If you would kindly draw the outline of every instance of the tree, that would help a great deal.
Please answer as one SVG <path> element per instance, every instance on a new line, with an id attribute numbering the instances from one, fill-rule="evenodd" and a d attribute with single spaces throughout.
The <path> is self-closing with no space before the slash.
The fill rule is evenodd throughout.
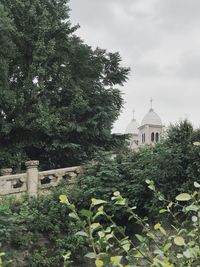
<path id="1" fill-rule="evenodd" d="M 91 164 L 84 174 L 79 180 L 80 201 L 83 203 L 88 203 L 92 197 L 100 198 L 103 195 L 105 199 L 109 199 L 114 191 L 120 191 L 123 196 L 129 199 L 130 205 L 137 206 L 139 214 L 143 216 L 148 214 L 151 218 L 156 216 L 157 211 L 160 206 L 160 204 L 149 189 L 145 186 L 147 180 L 153 180 L 156 186 L 162 194 L 166 195 L 167 198 L 172 199 L 178 194 L 185 191 L 192 193 L 194 181 L 200 183 L 200 164 L 199 160 L 200 154 L 200 148 L 198 140 L 200 140 L 200 129 L 194 130 L 191 124 L 187 121 L 182 121 L 179 123 L 171 126 L 165 139 L 153 146 L 142 146 L 138 152 L 132 151 L 119 153 L 115 159 L 108 159 L 106 155 L 101 155 L 96 160 L 96 164 Z"/>
<path id="2" fill-rule="evenodd" d="M 109 148 L 116 142 L 112 142 L 111 127 L 118 116 L 123 104 L 121 93 L 116 87 L 125 83 L 130 69 L 121 67 L 121 59 L 119 53 L 110 53 L 99 48 L 94 50 L 74 34 L 77 27 L 71 26 L 69 18 L 69 9 L 67 5 L 68 0 L 1 0 L 1 7 L 0 12 L 4 14 L 1 18 L 0 37 L 5 36 L 6 42 L 1 43 L 0 51 L 8 51 L 8 53 L 2 56 L 4 72 L 0 84 L 0 105 L 1 109 L 0 120 L 0 165 L 19 165 L 21 161 L 28 159 L 39 159 L 43 167 L 56 167 L 79 163 L 90 156 L 99 148 Z M 8 49 L 8 43 L 12 46 Z"/>

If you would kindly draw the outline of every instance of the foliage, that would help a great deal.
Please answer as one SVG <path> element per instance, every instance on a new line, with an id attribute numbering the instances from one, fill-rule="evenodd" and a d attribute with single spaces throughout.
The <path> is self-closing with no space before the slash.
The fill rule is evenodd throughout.
<path id="1" fill-rule="evenodd" d="M 5 255 L 6 254 L 2 252 L 1 254 L 0 252 L 0 267 L 5 267 L 9 265 L 12 261 L 11 260 L 7 261 L 4 259 Z"/>
<path id="2" fill-rule="evenodd" d="M 5 259 L 11 259 L 12 263 L 8 266 L 18 266 L 23 267 L 27 266 L 34 267 L 60 267 L 63 263 L 63 256 L 67 249 L 73 252 L 75 262 L 79 262 L 85 248 L 85 242 L 82 237 L 76 236 L 75 233 L 81 229 L 80 223 L 72 223 L 68 217 L 69 212 L 66 206 L 61 206 L 58 200 L 59 194 L 69 194 L 69 190 L 63 184 L 60 189 L 56 188 L 51 195 L 42 196 L 38 199 L 33 199 L 30 201 L 26 198 L 19 200 L 2 198 L 0 208 L 0 238 L 1 246 L 0 250 L 6 253 Z"/>
<path id="3" fill-rule="evenodd" d="M 93 197 L 97 198 L 101 198 L 103 194 L 104 199 L 109 200 L 113 192 L 114 191 L 118 190 L 119 186 L 121 186 L 121 178 L 118 169 L 118 165 L 114 158 L 113 159 L 111 153 L 100 152 L 96 154 L 95 158 L 84 167 L 84 175 L 79 178 L 78 183 L 78 187 L 77 189 L 79 197 L 77 197 L 77 204 L 82 207 L 87 207 L 91 198 Z"/>
<path id="4" fill-rule="evenodd" d="M 179 248 L 185 248 L 183 252 L 178 252 L 179 247 L 171 240 L 171 250 L 180 254 L 189 249 L 188 241 L 191 237 L 195 239 L 198 235 L 187 237 L 188 231 L 193 230 L 184 222 L 180 229 L 187 229 L 179 233 L 180 226 L 173 222 L 176 213 L 180 221 L 190 223 L 184 219 L 188 216 L 196 220 L 195 213 L 197 211 L 192 202 L 196 196 L 192 194 L 193 182 L 198 188 L 199 184 L 199 165 L 200 147 L 198 130 L 189 130 L 190 134 L 183 135 L 183 129 L 191 129 L 184 124 L 174 127 L 172 136 L 176 135 L 176 142 L 171 139 L 170 131 L 165 140 L 154 147 L 144 147 L 138 152 L 124 152 L 116 156 L 103 152 L 97 153 L 95 158 L 86 167 L 84 175 L 80 178 L 77 190 L 69 192 L 64 185 L 54 190 L 53 194 L 42 197 L 36 200 L 29 201 L 25 198 L 20 200 L 0 198 L 0 238 L 1 246 L 0 251 L 6 252 L 5 259 L 12 259 L 12 263 L 8 266 L 57 267 L 62 266 L 64 259 L 67 267 L 67 261 L 83 262 L 83 256 L 86 252 L 87 245 L 84 236 L 75 234 L 82 231 L 82 220 L 88 221 L 87 217 L 93 213 L 91 223 L 99 223 L 106 232 L 110 219 L 115 221 L 115 225 L 127 225 L 126 230 L 117 226 L 106 233 L 106 237 L 114 230 L 118 239 L 123 240 L 130 233 L 132 242 L 146 251 L 146 246 L 143 242 L 138 244 L 133 236 L 133 232 L 139 232 L 138 227 L 135 223 L 136 219 L 146 230 L 147 222 L 142 218 L 149 213 L 151 220 L 153 217 L 157 229 L 151 230 L 155 236 L 155 240 L 151 236 L 145 236 L 148 231 L 144 232 L 145 242 L 149 243 L 151 249 L 157 241 L 163 244 L 162 228 L 171 236 L 181 236 L 187 245 Z M 71 213 L 68 205 L 59 205 L 58 196 L 68 194 L 71 200 L 82 212 L 78 214 L 81 221 L 71 221 L 70 216 L 75 217 Z M 124 198 L 119 197 L 122 205 L 114 205 L 110 199 L 115 191 L 120 191 Z M 190 203 L 187 208 L 180 214 L 180 206 L 182 197 Z M 137 216 L 129 210 L 124 199 L 129 199 L 130 208 L 137 206 Z M 112 238 L 109 241 L 112 248 L 108 247 L 108 251 L 118 249 Z M 102 251 L 106 251 L 106 246 L 102 239 L 99 245 Z M 126 219 L 134 214 L 134 226 Z M 92 205 L 88 212 L 91 197 L 99 205 Z M 100 217 L 94 218 L 97 207 Z M 165 207 L 161 209 L 162 203 L 158 199 L 166 202 Z M 178 195 L 177 201 L 171 203 L 169 199 L 174 199 Z M 170 222 L 177 229 L 169 229 Z M 155 193 L 155 187 L 159 188 L 160 193 Z M 104 206 L 103 210 L 99 207 L 100 203 Z M 161 213 L 156 213 L 159 207 Z M 187 191 L 186 195 L 179 194 Z M 170 241 L 166 236 L 165 242 Z M 96 228 L 94 232 L 96 241 Z M 72 254 L 71 261 L 69 250 Z M 146 181 L 150 190 L 146 187 Z M 185 256 L 178 260 L 184 260 Z M 120 264 L 125 264 L 122 260 Z M 110 257 L 115 256 L 111 253 Z M 182 148 L 183 142 L 185 146 Z M 154 254 L 147 254 L 153 256 Z"/>
<path id="5" fill-rule="evenodd" d="M 117 145 L 117 137 L 111 135 L 111 128 L 118 116 L 123 104 L 121 93 L 117 87 L 123 85 L 130 70 L 121 66 L 121 56 L 117 53 L 110 53 L 105 50 L 98 48 L 94 50 L 75 35 L 76 26 L 70 26 L 68 0 L 20 0 L 16 1 L 10 0 L 1 0 L 0 11 L 0 63 L 0 158 L 0 166 L 20 168 L 20 163 L 28 159 L 39 159 L 43 168 L 56 167 L 76 164 L 88 158 L 98 149 L 111 149 Z"/>
<path id="6" fill-rule="evenodd" d="M 91 259 L 95 263 L 96 267 L 122 266 L 129 267 L 139 266 L 154 267 L 168 267 L 179 266 L 181 267 L 198 266 L 200 255 L 200 199 L 197 190 L 193 194 L 183 193 L 179 194 L 174 201 L 167 201 L 162 194 L 156 191 L 153 181 L 147 180 L 148 186 L 157 196 L 157 201 L 161 200 L 164 201 L 164 208 L 160 210 L 160 214 L 170 213 L 173 224 L 165 226 L 158 222 L 153 226 L 149 225 L 146 220 L 140 218 L 135 211 L 136 207 L 130 207 L 127 200 L 121 196 L 119 192 L 115 192 L 112 198 L 113 204 L 119 206 L 126 211 L 129 216 L 129 220 L 134 219 L 142 226 L 143 230 L 141 234 L 135 234 L 137 242 L 130 236 L 126 235 L 125 227 L 119 227 L 113 220 L 113 216 L 106 213 L 105 209 L 106 201 L 101 199 L 92 198 L 89 210 L 82 210 L 78 212 L 75 206 L 70 203 L 66 195 L 60 195 L 60 202 L 65 203 L 71 212 L 69 215 L 74 221 L 79 221 L 82 225 L 82 231 L 78 231 L 76 235 L 84 237 L 90 246 L 90 251 L 84 256 Z M 198 190 L 200 185 L 196 181 L 194 184 Z M 69 254 L 65 261 L 67 266 L 69 259 Z M 107 223 L 102 224 L 102 216 Z"/>
<path id="7" fill-rule="evenodd" d="M 163 195 L 167 192 L 167 197 L 173 199 L 179 192 L 184 191 L 192 192 L 194 180 L 200 182 L 200 164 L 199 160 L 200 154 L 200 147 L 196 144 L 200 137 L 200 129 L 194 130 L 189 122 L 183 121 L 176 125 L 170 127 L 166 138 L 154 146 L 144 146 L 137 152 L 132 151 L 119 153 L 116 157 L 106 154 L 99 153 L 95 160 L 86 166 L 85 174 L 80 179 L 79 184 L 80 204 L 85 207 L 92 197 L 99 198 L 103 198 L 108 201 L 114 191 L 120 191 L 123 196 L 129 199 L 130 204 L 137 206 L 139 214 L 143 216 L 147 215 L 156 218 L 160 203 L 154 200 L 153 194 L 145 187 L 145 180 L 149 179 L 154 181 L 156 186 Z"/>

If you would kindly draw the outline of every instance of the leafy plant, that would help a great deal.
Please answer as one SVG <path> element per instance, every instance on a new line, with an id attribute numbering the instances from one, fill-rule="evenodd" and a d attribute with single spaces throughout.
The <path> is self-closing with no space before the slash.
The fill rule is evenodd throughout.
<path id="1" fill-rule="evenodd" d="M 153 196 L 152 192 L 147 189 L 145 185 L 145 179 L 153 180 L 156 186 L 162 194 L 167 194 L 167 199 L 173 199 L 180 192 L 186 191 L 190 193 L 193 191 L 193 184 L 195 181 L 200 182 L 200 148 L 197 144 L 200 137 L 200 129 L 193 129 L 191 123 L 184 121 L 176 125 L 170 127 L 167 137 L 159 143 L 154 146 L 147 146 L 143 147 L 138 151 L 129 151 L 118 153 L 114 158 L 111 154 L 99 153 L 94 160 L 90 162 L 86 165 L 84 174 L 80 179 L 78 183 L 79 195 L 78 205 L 86 208 L 92 197 L 99 198 L 103 198 L 108 201 L 114 191 L 120 191 L 123 196 L 129 200 L 130 205 L 136 205 L 139 216 L 148 216 L 154 218 L 158 215 L 158 211 L 160 208 L 160 204 Z"/>
<path id="2" fill-rule="evenodd" d="M 59 187 L 53 190 L 52 194 L 39 197 L 37 200 L 33 198 L 30 202 L 26 197 L 19 200 L 2 197 L 1 201 L 0 210 L 0 239 L 1 251 L 6 252 L 5 259 L 11 259 L 12 261 L 9 266 L 18 266 L 22 267 L 26 266 L 39 267 L 60 267 L 63 263 L 63 255 L 67 249 L 73 252 L 73 260 L 78 263 L 83 253 L 84 255 L 85 242 L 83 238 L 74 234 L 82 228 L 78 223 L 73 223 L 68 217 L 69 209 L 65 206 L 61 206 L 58 200 L 59 194 L 69 193 L 68 187 L 63 184 L 59 189 Z"/>
<path id="3" fill-rule="evenodd" d="M 118 191 L 114 193 L 112 198 L 113 204 L 119 206 L 126 211 L 129 216 L 129 220 L 133 220 L 142 226 L 142 233 L 135 235 L 136 240 L 131 236 L 127 236 L 125 227 L 118 226 L 113 220 L 113 216 L 109 214 L 105 211 L 106 201 L 101 199 L 92 198 L 90 208 L 86 210 L 77 211 L 76 207 L 70 202 L 66 195 L 60 195 L 60 202 L 64 203 L 72 212 L 68 214 L 73 220 L 78 221 L 82 224 L 82 230 L 77 232 L 76 235 L 81 236 L 86 239 L 90 247 L 90 251 L 85 256 L 93 261 L 97 267 L 108 266 L 134 267 L 139 266 L 166 267 L 181 266 L 179 267 L 199 266 L 200 252 L 200 198 L 197 190 L 193 194 L 183 193 L 177 195 L 174 201 L 168 201 L 161 193 L 156 191 L 154 183 L 147 179 L 148 188 L 152 190 L 157 197 L 157 201 L 161 200 L 165 203 L 164 208 L 159 211 L 160 214 L 164 214 L 169 213 L 173 223 L 164 225 L 158 222 L 153 227 L 145 220 L 139 217 L 135 211 L 136 207 L 129 207 L 127 199 L 123 198 Z M 194 185 L 198 191 L 200 184 L 195 181 Z M 69 256 L 65 261 L 67 266 L 69 260 Z M 104 223 L 101 222 L 103 217 Z"/>
<path id="4" fill-rule="evenodd" d="M 8 261 L 4 259 L 5 255 L 5 253 L 1 252 L 0 253 L 0 267 L 5 267 L 9 265 L 12 261 L 10 260 Z"/>

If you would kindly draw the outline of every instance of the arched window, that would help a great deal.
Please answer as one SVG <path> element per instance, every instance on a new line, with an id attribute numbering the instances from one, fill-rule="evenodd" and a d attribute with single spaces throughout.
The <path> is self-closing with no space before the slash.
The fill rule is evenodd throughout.
<path id="1" fill-rule="evenodd" d="M 159 140 L 159 133 L 156 133 L 156 136 L 155 139 L 157 143 Z"/>
<path id="2" fill-rule="evenodd" d="M 145 143 L 145 133 L 142 133 L 142 143 Z"/>
<path id="3" fill-rule="evenodd" d="M 151 141 L 154 142 L 154 132 L 152 132 L 151 135 Z"/>

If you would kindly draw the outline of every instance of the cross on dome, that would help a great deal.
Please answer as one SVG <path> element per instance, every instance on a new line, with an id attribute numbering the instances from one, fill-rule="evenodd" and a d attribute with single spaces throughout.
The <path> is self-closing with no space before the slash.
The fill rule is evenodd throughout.
<path id="1" fill-rule="evenodd" d="M 132 110 L 133 114 L 133 120 L 135 120 L 135 109 Z"/>
<path id="2" fill-rule="evenodd" d="M 151 110 L 154 108 L 152 108 L 153 104 L 152 105 L 153 101 L 152 97 L 151 96 L 150 100 Z"/>

